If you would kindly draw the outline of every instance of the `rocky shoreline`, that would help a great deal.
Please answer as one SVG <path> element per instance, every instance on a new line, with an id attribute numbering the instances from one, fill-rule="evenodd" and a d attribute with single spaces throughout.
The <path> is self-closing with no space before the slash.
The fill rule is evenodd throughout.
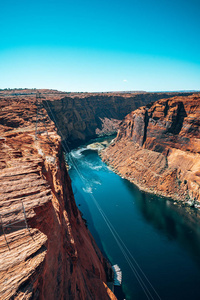
<path id="1" fill-rule="evenodd" d="M 130 177 L 125 176 L 116 169 L 110 164 L 106 161 L 103 160 L 103 156 L 101 155 L 101 151 L 98 152 L 98 153 L 101 158 L 106 164 L 110 170 L 121 177 L 122 179 L 126 179 L 127 180 L 137 187 L 140 191 L 146 192 L 146 193 L 155 195 L 161 198 L 164 198 L 171 201 L 173 204 L 178 205 L 181 207 L 185 207 L 194 208 L 198 210 L 200 212 L 200 204 L 197 202 L 193 200 L 192 201 L 184 202 L 178 198 L 175 199 L 172 197 L 163 192 L 159 192 L 154 189 L 151 189 L 146 186 L 143 185 L 138 183 L 133 179 Z M 199 215 L 199 220 L 200 218 L 200 214 Z"/>
<path id="2" fill-rule="evenodd" d="M 200 208 L 200 180 L 199 176 L 200 162 L 200 136 L 198 120 L 200 119 L 200 96 L 195 95 L 186 97 L 176 97 L 167 100 L 163 99 L 152 104 L 134 111 L 125 118 L 121 125 L 116 138 L 107 149 L 101 151 L 102 160 L 108 164 L 116 172 L 122 177 L 132 182 L 141 190 L 172 199 L 178 202 L 182 202 L 192 207 Z M 185 112 L 184 117 L 180 115 L 180 111 L 179 107 L 183 107 Z M 149 119 L 145 126 L 145 120 L 147 113 Z M 168 106 L 168 112 L 165 111 Z M 170 131 L 169 135 L 166 130 Z"/>

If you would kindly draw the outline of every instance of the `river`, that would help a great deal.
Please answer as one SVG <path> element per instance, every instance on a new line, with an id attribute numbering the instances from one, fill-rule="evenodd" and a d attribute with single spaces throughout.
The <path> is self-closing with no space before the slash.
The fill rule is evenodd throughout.
<path id="1" fill-rule="evenodd" d="M 88 150 L 85 145 L 77 149 L 70 151 L 73 162 L 69 171 L 76 202 L 84 217 L 87 221 L 88 227 L 100 248 L 112 264 L 118 264 L 122 271 L 122 287 L 126 300 L 160 299 L 175 300 L 200 300 L 200 224 L 196 220 L 196 209 L 182 207 L 167 199 L 142 192 L 135 186 L 109 169 L 94 150 Z"/>

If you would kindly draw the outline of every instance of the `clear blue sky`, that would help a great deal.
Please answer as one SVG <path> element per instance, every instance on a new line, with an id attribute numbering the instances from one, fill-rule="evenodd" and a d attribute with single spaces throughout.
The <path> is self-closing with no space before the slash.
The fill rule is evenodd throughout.
<path id="1" fill-rule="evenodd" d="M 51 88 L 66 91 L 101 91 L 124 90 L 143 90 L 150 91 L 200 89 L 200 0 L 194 0 L 98 0 L 70 0 L 17 0 L 1 0 L 0 37 L 0 88 L 26 87 L 31 88 Z"/>

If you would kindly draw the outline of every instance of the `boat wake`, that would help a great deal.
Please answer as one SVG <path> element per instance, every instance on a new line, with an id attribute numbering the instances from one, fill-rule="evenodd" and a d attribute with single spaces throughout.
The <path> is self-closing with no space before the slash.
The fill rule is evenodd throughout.
<path id="1" fill-rule="evenodd" d="M 90 186 L 86 187 L 84 187 L 82 188 L 85 193 L 89 193 L 92 194 L 92 187 Z"/>
<path id="2" fill-rule="evenodd" d="M 82 152 L 86 150 L 88 150 L 84 147 L 82 148 L 81 148 L 73 150 L 70 152 L 72 157 L 76 159 L 79 159 L 83 157 L 83 156 Z"/>

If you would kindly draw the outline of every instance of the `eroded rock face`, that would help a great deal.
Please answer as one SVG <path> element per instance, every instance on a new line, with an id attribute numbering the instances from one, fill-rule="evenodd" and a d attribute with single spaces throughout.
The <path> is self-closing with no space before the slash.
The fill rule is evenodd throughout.
<path id="1" fill-rule="evenodd" d="M 100 94 L 85 94 L 77 96 L 78 95 L 63 96 L 62 99 L 52 100 L 46 96 L 46 100 L 50 99 L 47 104 L 45 100 L 44 102 L 45 107 L 51 119 L 55 121 L 62 132 L 62 139 L 67 141 L 70 145 L 79 144 L 89 139 L 96 137 L 100 135 L 111 134 L 115 132 L 119 129 L 119 124 L 126 115 L 139 107 L 162 98 L 168 98 L 180 93 L 132 93 L 126 94 L 114 93 Z"/>
<path id="2" fill-rule="evenodd" d="M 50 119 L 43 108 L 43 120 L 45 121 L 48 135 L 43 124 L 38 124 L 38 140 L 35 139 L 36 108 L 33 97 L 14 97 L 0 99 L 0 216 L 0 299 L 105 299 L 116 299 L 105 283 L 113 277 L 110 266 L 102 255 L 85 225 L 76 206 L 69 177 L 65 165 L 60 136 L 58 136 L 54 123 Z"/>
<path id="3" fill-rule="evenodd" d="M 113 166 L 122 175 L 137 185 L 142 189 L 148 191 L 171 197 L 176 200 L 189 201 L 195 200 L 198 206 L 200 199 L 200 95 L 195 94 L 187 97 L 174 97 L 170 99 L 162 99 L 132 112 L 126 116 L 121 125 L 117 136 L 113 144 L 107 149 L 102 151 L 102 155 L 103 159 Z"/>

